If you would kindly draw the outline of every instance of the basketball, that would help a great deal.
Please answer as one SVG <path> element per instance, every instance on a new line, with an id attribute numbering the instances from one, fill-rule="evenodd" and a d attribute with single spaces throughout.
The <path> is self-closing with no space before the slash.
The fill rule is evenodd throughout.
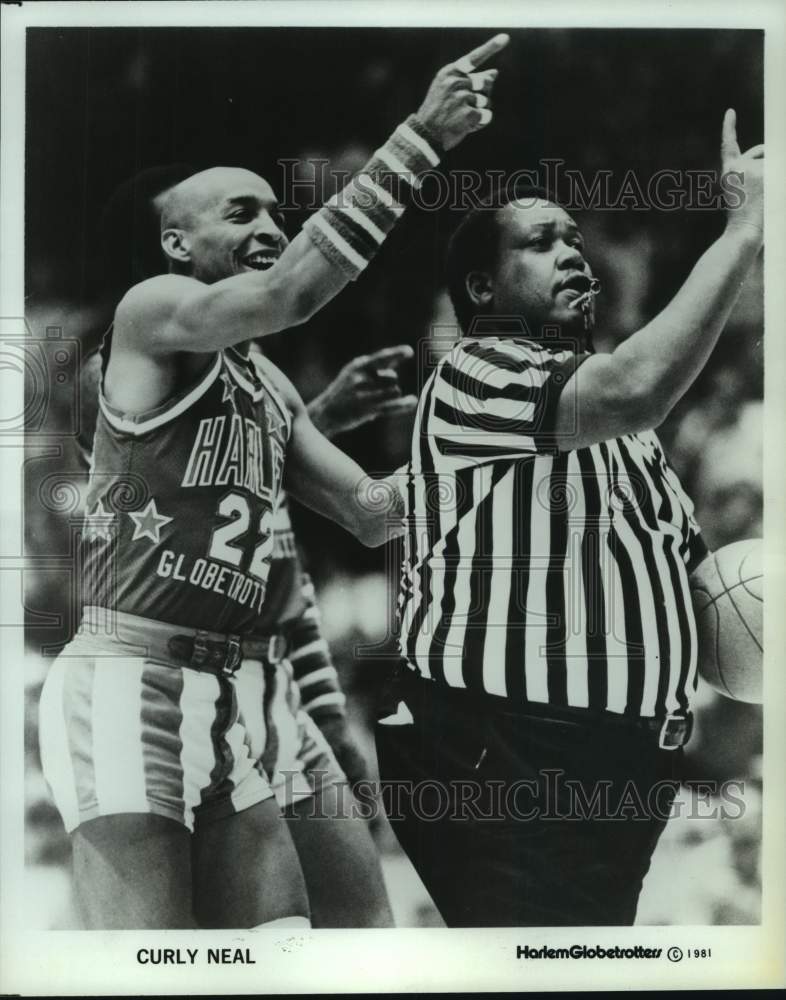
<path id="1" fill-rule="evenodd" d="M 698 669 L 702 678 L 720 693 L 737 701 L 762 703 L 762 632 L 763 584 L 761 539 L 748 539 L 724 546 L 706 559 L 691 577 L 691 590 L 698 631 Z"/>

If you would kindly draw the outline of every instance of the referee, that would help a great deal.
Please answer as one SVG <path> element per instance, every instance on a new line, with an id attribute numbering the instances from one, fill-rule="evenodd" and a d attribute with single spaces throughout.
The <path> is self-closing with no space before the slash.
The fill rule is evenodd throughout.
<path id="1" fill-rule="evenodd" d="M 449 926 L 632 925 L 642 883 L 678 785 L 683 748 L 691 732 L 690 698 L 696 683 L 696 635 L 688 576 L 707 554 L 692 508 L 653 431 L 694 381 L 714 346 L 763 241 L 763 147 L 740 154 L 732 111 L 723 119 L 722 170 L 741 173 L 740 206 L 728 212 L 725 231 L 703 255 L 669 306 L 609 355 L 592 352 L 593 294 L 597 290 L 576 223 L 557 203 L 530 189 L 468 213 L 452 239 L 448 255 L 448 286 L 463 336 L 430 377 L 420 397 L 407 480 L 407 539 L 400 599 L 402 666 L 388 715 L 376 729 L 380 771 L 392 826 Z"/>

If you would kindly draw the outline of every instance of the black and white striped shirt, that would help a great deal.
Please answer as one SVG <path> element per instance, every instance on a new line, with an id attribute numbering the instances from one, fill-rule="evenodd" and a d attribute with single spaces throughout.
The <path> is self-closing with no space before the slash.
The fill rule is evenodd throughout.
<path id="1" fill-rule="evenodd" d="M 686 708 L 696 682 L 696 633 L 687 574 L 706 553 L 690 501 L 667 462 L 655 432 L 633 434 L 561 454 L 554 445 L 554 415 L 561 390 L 586 356 L 521 339 L 485 337 L 460 341 L 429 378 L 420 399 L 407 478 L 407 530 L 400 602 L 400 650 L 412 669 L 440 683 L 501 696 L 519 704 L 528 702 L 606 710 L 636 717 L 657 717 Z"/>

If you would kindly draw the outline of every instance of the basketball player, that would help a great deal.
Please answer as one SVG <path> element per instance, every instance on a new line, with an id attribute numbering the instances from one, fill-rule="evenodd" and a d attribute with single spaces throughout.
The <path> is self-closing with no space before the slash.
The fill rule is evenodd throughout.
<path id="1" fill-rule="evenodd" d="M 386 927 L 393 923 L 375 846 L 365 821 L 351 812 L 352 799 L 347 787 L 370 778 L 368 768 L 347 723 L 345 700 L 322 628 L 312 582 L 302 566 L 285 496 L 281 493 L 273 521 L 273 548 L 265 601 L 253 635 L 243 640 L 242 653 L 264 676 L 262 713 L 265 725 L 265 745 L 259 763 L 285 815 L 305 879 L 313 926 L 322 927 Z M 352 360 L 307 408 L 316 427 L 330 438 L 369 422 L 412 413 L 417 399 L 401 395 L 397 367 L 414 356 L 411 348 L 400 344 Z M 85 360 L 80 373 L 81 422 L 78 443 L 86 464 L 91 462 L 101 376 L 101 359 L 96 351 Z M 341 823 L 325 821 L 341 817 Z"/>
<path id="2" fill-rule="evenodd" d="M 609 355 L 591 352 L 594 281 L 578 226 L 566 211 L 547 197 L 507 197 L 497 208 L 470 212 L 455 234 L 448 255 L 449 288 L 463 336 L 424 386 L 414 432 L 408 492 L 408 551 L 401 594 L 403 670 L 398 711 L 377 728 L 382 781 L 413 783 L 428 791 L 416 801 L 400 797 L 403 817 L 392 825 L 449 926 L 625 925 L 633 922 L 643 878 L 670 809 L 691 724 L 690 699 L 696 683 L 696 634 L 688 576 L 708 554 L 688 500 L 653 431 L 702 371 L 763 242 L 763 146 L 740 153 L 732 110 L 722 123 L 722 170 L 739 174 L 740 206 L 728 211 L 725 231 L 703 255 L 669 306 Z"/>
<path id="3" fill-rule="evenodd" d="M 440 154 L 489 121 L 488 97 L 497 71 L 474 72 L 508 42 L 499 35 L 437 74 L 417 115 L 410 116 L 343 191 L 311 219 L 290 245 L 280 229 L 274 193 L 263 179 L 242 169 L 214 167 L 173 187 L 162 202 L 162 244 L 171 272 L 132 287 L 115 310 L 112 339 L 107 344 L 83 547 L 83 615 L 81 629 L 50 670 L 41 701 L 42 764 L 73 843 L 75 893 L 87 928 L 253 927 L 275 921 L 308 922 L 308 907 L 302 873 L 270 785 L 256 765 L 264 748 L 263 674 L 241 659 L 241 637 L 251 632 L 262 609 L 273 543 L 272 516 L 282 481 L 299 498 L 374 546 L 387 540 L 387 517 L 359 487 L 363 471 L 317 432 L 292 384 L 268 362 L 251 364 L 243 349 L 250 339 L 301 324 L 359 274 L 400 215 L 421 173 L 437 164 Z"/>

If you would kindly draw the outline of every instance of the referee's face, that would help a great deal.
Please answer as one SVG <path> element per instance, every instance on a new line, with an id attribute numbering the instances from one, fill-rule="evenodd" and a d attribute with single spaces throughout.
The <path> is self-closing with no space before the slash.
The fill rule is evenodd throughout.
<path id="1" fill-rule="evenodd" d="M 584 258 L 583 239 L 576 223 L 564 209 L 548 201 L 530 200 L 508 203 L 499 212 L 500 231 L 497 264 L 491 279 L 494 313 L 498 315 L 523 317 L 532 335 L 539 336 L 544 324 L 557 325 L 574 333 L 583 329 L 583 318 L 580 310 L 571 305 L 587 290 L 592 271 Z"/>

